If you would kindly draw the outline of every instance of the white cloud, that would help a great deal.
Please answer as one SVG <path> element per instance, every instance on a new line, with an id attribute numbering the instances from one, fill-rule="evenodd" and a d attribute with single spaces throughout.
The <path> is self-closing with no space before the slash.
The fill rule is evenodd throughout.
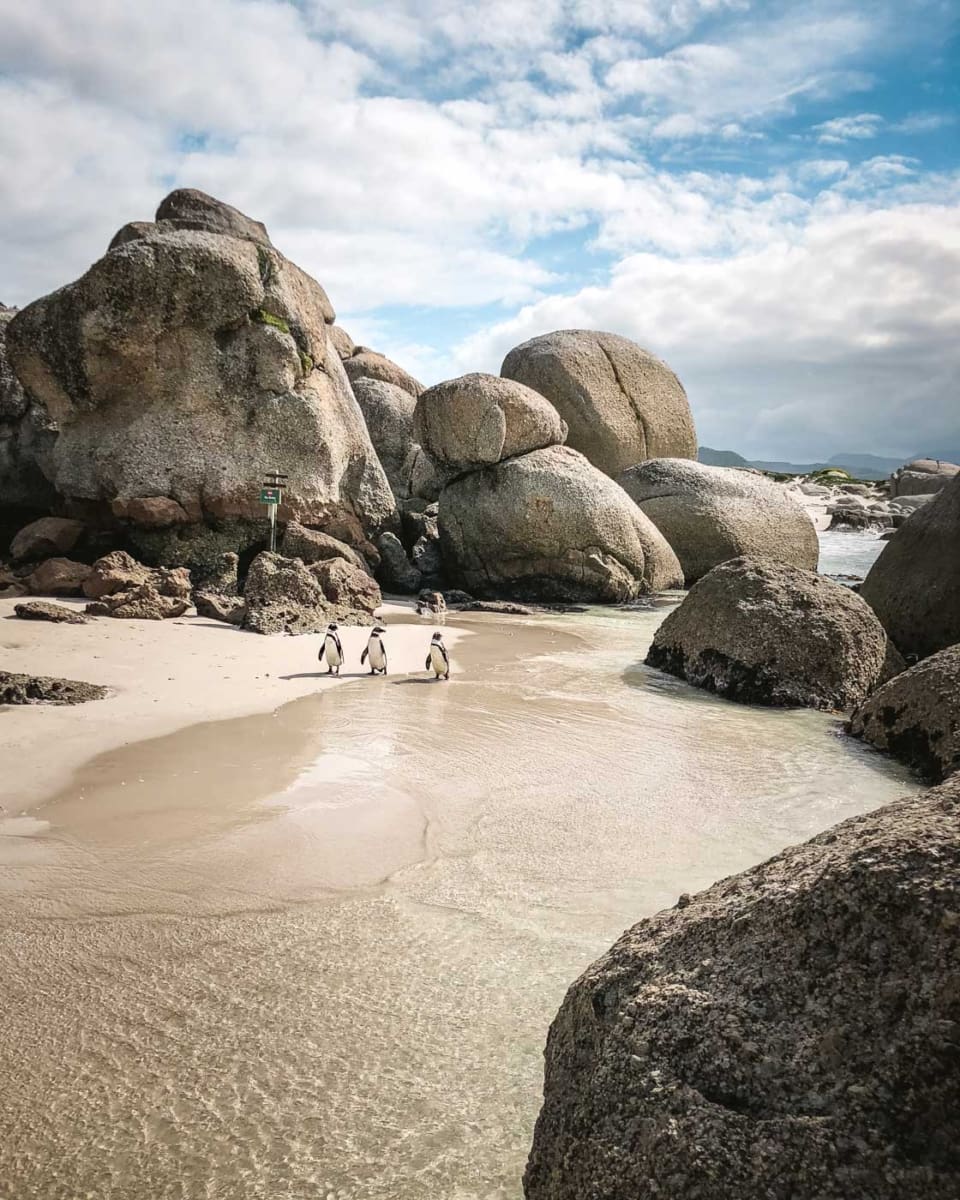
<path id="1" fill-rule="evenodd" d="M 876 113 L 860 113 L 860 114 L 834 118 L 816 125 L 813 128 L 820 143 L 837 144 L 852 140 L 868 140 L 876 137 L 883 126 L 883 118 Z"/>
<path id="2" fill-rule="evenodd" d="M 866 56 L 890 35 L 890 4 L 844 9 L 822 0 L 757 8 L 742 0 L 500 0 L 470 7 L 455 0 L 299 0 L 167 0 L 161 5 L 134 5 L 122 0 L 49 0 L 34 6 L 2 0 L 4 37 L 0 43 L 0 300 L 21 303 L 80 274 L 124 221 L 147 218 L 172 186 L 199 186 L 265 221 L 278 245 L 325 284 L 339 310 L 427 377 L 468 366 L 503 335 L 500 323 L 451 352 L 453 322 L 431 321 L 430 310 L 523 311 L 506 327 L 587 321 L 656 340 L 697 383 L 710 373 L 712 405 L 751 396 L 751 437 L 790 435 L 786 401 L 770 405 L 756 383 L 781 363 L 785 379 L 797 378 L 795 335 L 780 337 L 781 321 L 818 324 L 818 316 L 789 306 L 797 270 L 813 294 L 843 257 L 843 243 L 813 236 L 843 218 L 852 245 L 876 227 L 877 213 L 955 202 L 954 181 L 932 177 L 914 157 L 884 154 L 856 163 L 814 146 L 809 135 L 777 142 L 774 119 L 813 98 L 831 97 L 865 85 Z M 802 362 L 808 375 L 821 348 L 835 377 L 856 380 L 902 336 L 869 320 L 855 337 L 848 313 L 832 341 L 821 329 Z M 862 295 L 884 290 L 868 262 L 893 263 L 874 247 L 860 262 Z M 738 321 L 768 331 L 769 361 L 737 333 Z M 930 249 L 910 228 L 897 254 L 928 263 Z M 913 320 L 932 338 L 942 326 L 927 304 L 917 304 Z M 841 293 L 853 298 L 857 275 L 849 263 Z M 868 125 L 873 113 L 821 123 L 818 135 L 845 119 Z M 744 157 L 760 146 L 771 169 Z M 763 305 L 745 305 L 749 280 Z M 932 115 L 912 117 L 917 134 Z"/>
<path id="3" fill-rule="evenodd" d="M 840 212 L 816 211 L 799 235 L 774 239 L 761 248 L 724 259 L 693 257 L 669 260 L 650 254 L 631 255 L 618 263 L 607 285 L 587 287 L 571 295 L 549 297 L 524 308 L 519 314 L 465 340 L 455 351 L 451 368 L 497 370 L 504 354 L 516 344 L 551 329 L 581 327 L 617 330 L 669 360 L 688 387 L 702 442 L 759 456 L 774 456 L 791 446 L 794 456 L 820 457 L 830 445 L 896 453 L 960 435 L 956 390 L 960 367 L 960 307 L 951 283 L 960 269 L 960 209 L 923 203 L 865 213 L 855 204 Z"/>

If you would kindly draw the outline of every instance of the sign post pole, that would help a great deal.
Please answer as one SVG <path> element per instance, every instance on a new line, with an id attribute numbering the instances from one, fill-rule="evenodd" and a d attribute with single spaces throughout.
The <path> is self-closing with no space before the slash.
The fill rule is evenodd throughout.
<path id="1" fill-rule="evenodd" d="M 276 552 L 276 534 L 278 509 L 282 499 L 282 489 L 286 485 L 287 475 L 274 470 L 266 473 L 267 477 L 262 485 L 260 493 L 260 502 L 267 506 L 269 522 L 269 547 L 271 552 Z"/>

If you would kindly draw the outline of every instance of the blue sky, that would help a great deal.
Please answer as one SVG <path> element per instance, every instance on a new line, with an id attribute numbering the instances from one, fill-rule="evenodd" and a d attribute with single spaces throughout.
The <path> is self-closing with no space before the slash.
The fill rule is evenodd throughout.
<path id="1" fill-rule="evenodd" d="M 276 245 L 322 281 L 352 336 L 384 350 L 428 382 L 471 370 L 497 371 L 508 348 L 547 329 L 585 326 L 622 332 L 670 362 L 687 385 L 702 442 L 759 457 L 820 458 L 846 449 L 900 455 L 960 445 L 960 313 L 956 283 L 960 261 L 960 59 L 957 4 L 922 0 L 788 4 L 723 0 L 495 0 L 471 7 L 445 0 L 299 0 L 172 0 L 148 7 L 117 0 L 48 0 L 37 6 L 0 0 L 0 212 L 0 300 L 22 304 L 82 273 L 124 221 L 147 218 L 171 186 L 200 186 L 266 222 Z"/>

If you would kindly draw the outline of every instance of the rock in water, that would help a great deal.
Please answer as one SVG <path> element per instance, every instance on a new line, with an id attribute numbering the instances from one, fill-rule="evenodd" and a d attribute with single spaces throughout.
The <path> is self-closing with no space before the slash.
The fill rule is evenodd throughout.
<path id="1" fill-rule="evenodd" d="M 903 665 L 890 651 L 884 630 L 867 604 L 855 593 L 826 577 L 765 559 L 741 557 L 720 564 L 695 584 L 679 607 L 669 614 L 657 630 L 645 662 L 731 700 L 771 706 L 802 706 L 830 710 L 846 710 L 860 703 L 881 682 Z"/>
<path id="2" fill-rule="evenodd" d="M 475 469 L 563 442 L 567 432 L 566 426 L 553 406 L 541 394 L 511 380 L 475 373 L 441 383 L 424 391 L 417 401 L 413 425 L 414 438 L 435 461 L 457 470 Z"/>
<path id="3" fill-rule="evenodd" d="M 569 427 L 567 443 L 587 457 L 594 466 L 614 477 L 645 459 L 666 457 L 697 459 L 697 439 L 686 393 L 677 376 L 667 365 L 627 339 L 614 334 L 584 330 L 564 330 L 536 337 L 510 351 L 502 364 L 501 375 L 527 385 L 547 398 Z"/>
<path id="4" fill-rule="evenodd" d="M 960 996 L 960 775 L 940 787 L 844 823 L 633 927 L 571 986 L 547 1041 L 544 1097 L 525 1178 L 526 1200 L 639 1200 L 788 1200 L 953 1200 L 960 1192 L 960 1073 L 957 1069 Z"/>
<path id="5" fill-rule="evenodd" d="M 254 559 L 247 575 L 244 590 L 246 608 L 242 628 L 262 634 L 286 633 L 291 634 L 314 633 L 323 630 L 332 618 L 328 614 L 329 606 L 319 581 L 299 559 L 288 559 L 274 553 L 263 552 Z"/>
<path id="6" fill-rule="evenodd" d="M 640 593 L 683 585 L 680 565 L 664 538 L 618 485 L 590 465 L 582 455 L 565 446 L 552 446 L 464 475 L 445 486 L 439 503 L 439 528 L 445 570 L 456 583 L 478 598 L 616 602 L 633 599 Z"/>
<path id="7" fill-rule="evenodd" d="M 89 622 L 83 614 L 65 606 L 42 601 L 30 601 L 13 606 L 15 614 L 18 618 L 29 620 L 39 620 L 54 623 L 85 624 Z"/>
<path id="8" fill-rule="evenodd" d="M 261 225 L 202 194 L 178 192 L 161 205 L 157 224 L 106 253 L 82 278 L 18 312 L 6 327 L 9 358 L 28 395 L 44 406 L 61 430 L 48 465 L 50 478 L 65 499 L 112 508 L 132 524 L 180 521 L 180 510 L 194 523 L 239 518 L 262 525 L 264 512 L 258 496 L 265 469 L 275 467 L 290 475 L 282 516 L 322 526 L 342 516 L 358 519 L 372 532 L 397 523 L 396 505 L 327 329 L 335 313 L 321 286 L 270 246 Z"/>
<path id="9" fill-rule="evenodd" d="M 861 586 L 860 594 L 877 614 L 892 640 L 904 655 L 923 657 L 960 642 L 960 476 L 956 476 L 936 496 L 910 516 L 886 545 Z"/>
<path id="10" fill-rule="evenodd" d="M 819 555 L 819 543 L 814 525 L 803 508 L 790 497 L 783 487 L 761 476 L 729 468 L 708 466 L 688 459 L 653 459 L 625 471 L 617 481 L 661 531 L 680 560 L 688 587 L 721 562 L 743 555 L 760 556 L 815 572 Z"/>
<path id="11" fill-rule="evenodd" d="M 89 683 L 53 677 L 41 677 L 0 671 L 0 705 L 32 705 L 36 704 L 73 705 L 106 697 L 109 693 L 107 688 Z"/>
<path id="12" fill-rule="evenodd" d="M 960 768 L 960 644 L 932 655 L 884 684 L 854 712 L 848 727 L 852 734 L 889 753 L 918 771 L 933 782 L 938 782 Z"/>

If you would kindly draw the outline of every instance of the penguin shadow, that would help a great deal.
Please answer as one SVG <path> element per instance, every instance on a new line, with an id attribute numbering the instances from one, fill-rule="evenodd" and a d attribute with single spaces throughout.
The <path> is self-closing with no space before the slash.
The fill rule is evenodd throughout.
<path id="1" fill-rule="evenodd" d="M 405 685 L 431 685 L 440 681 L 435 678 L 406 677 L 391 681 L 396 685 L 400 686 Z"/>
<path id="2" fill-rule="evenodd" d="M 319 671 L 303 672 L 284 675 L 280 675 L 279 678 L 287 681 L 305 678 L 325 678 L 354 679 L 373 678 L 368 671 L 340 672 L 342 673 L 329 675 L 325 669 Z"/>

